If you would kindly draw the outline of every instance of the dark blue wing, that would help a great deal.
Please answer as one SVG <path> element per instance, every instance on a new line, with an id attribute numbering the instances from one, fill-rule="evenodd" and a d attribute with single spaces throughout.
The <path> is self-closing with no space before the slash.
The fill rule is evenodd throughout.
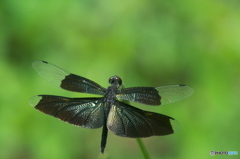
<path id="1" fill-rule="evenodd" d="M 160 97 L 157 90 L 153 87 L 129 87 L 131 88 L 126 88 L 118 91 L 117 95 L 115 96 L 119 99 L 123 100 L 132 101 L 145 104 L 154 105 L 160 105 Z"/>
<path id="2" fill-rule="evenodd" d="M 32 63 L 34 69 L 43 77 L 55 85 L 60 87 L 66 90 L 77 92 L 88 93 L 93 94 L 104 95 L 106 91 L 107 90 L 98 84 L 86 78 L 70 73 L 50 63 L 43 61 L 34 61 L 33 64 Z"/>
<path id="3" fill-rule="evenodd" d="M 163 105 L 172 103 L 177 102 L 186 98 L 193 94 L 194 91 L 193 90 L 191 87 L 183 85 L 168 85 L 170 86 L 152 87 L 135 87 L 127 88 L 120 90 L 119 91 L 117 94 L 117 98 L 119 99 L 137 102 L 140 103 L 151 105 Z"/>
<path id="4" fill-rule="evenodd" d="M 79 126 L 92 129 L 97 128 L 99 128 L 103 126 L 104 113 L 104 107 L 101 98 L 70 98 L 58 96 L 46 95 L 39 95 L 33 97 L 29 100 L 29 104 L 35 108 L 42 112 L 60 119 L 61 120 L 77 126 Z"/>
<path id="5" fill-rule="evenodd" d="M 140 109 L 136 108 L 124 103 L 117 101 L 115 103 L 110 110 L 107 121 L 107 127 L 110 131 L 119 136 L 125 137 L 138 138 L 153 136 L 158 136 L 171 134 L 175 132 L 180 126 L 177 121 L 172 118 L 168 116 L 152 112 L 144 111 Z"/>

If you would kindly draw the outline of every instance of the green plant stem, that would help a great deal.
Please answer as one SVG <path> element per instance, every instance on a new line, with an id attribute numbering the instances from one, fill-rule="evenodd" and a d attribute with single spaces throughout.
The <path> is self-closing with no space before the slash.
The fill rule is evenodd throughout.
<path id="1" fill-rule="evenodd" d="M 150 159 L 150 158 L 146 149 L 141 139 L 140 138 L 136 138 L 136 140 L 141 151 L 144 159 Z"/>

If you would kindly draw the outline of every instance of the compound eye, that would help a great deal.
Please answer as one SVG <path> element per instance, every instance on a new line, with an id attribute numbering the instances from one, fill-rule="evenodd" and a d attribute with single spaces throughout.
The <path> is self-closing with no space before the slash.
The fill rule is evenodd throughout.
<path id="1" fill-rule="evenodd" d="M 111 77 L 109 79 L 109 84 L 113 84 L 114 83 L 114 79 L 115 78 Z"/>
<path id="2" fill-rule="evenodd" d="M 109 78 L 109 84 L 111 84 L 115 83 L 119 85 L 119 87 L 122 83 L 122 81 L 120 77 L 116 76 L 113 76 Z"/>
<path id="3" fill-rule="evenodd" d="M 120 87 L 122 84 L 122 79 L 119 77 L 117 77 L 118 83 Z"/>

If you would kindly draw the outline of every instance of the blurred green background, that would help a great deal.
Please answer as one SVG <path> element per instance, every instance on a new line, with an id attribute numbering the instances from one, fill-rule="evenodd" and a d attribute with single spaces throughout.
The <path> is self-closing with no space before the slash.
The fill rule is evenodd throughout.
<path id="1" fill-rule="evenodd" d="M 69 92 L 56 87 L 38 75 L 31 66 L 32 62 L 36 60 L 44 60 L 52 63 L 71 72 L 92 79 L 106 88 L 108 84 L 108 78 L 113 75 L 119 75 L 127 87 L 140 86 L 157 86 L 175 84 L 186 84 L 194 88 L 195 92 L 191 97 L 180 102 L 165 106 L 154 107 L 141 105 L 136 103 L 131 104 L 142 109 L 156 112 L 172 116 L 181 123 L 181 131 L 173 135 L 142 139 L 152 159 L 233 158 L 239 158 L 239 156 L 210 156 L 210 151 L 240 151 L 240 129 L 239 125 L 240 115 L 239 99 L 240 87 L 240 0 L 198 0 L 194 1 L 186 0 L 179 1 L 157 0 L 131 0 L 127 1 L 99 0 L 50 0 L 46 1 L 26 0 L 1 0 L 0 5 L 0 72 L 1 78 L 0 101 L 0 159 L 75 159 L 98 158 L 99 152 L 101 129 L 92 130 L 70 125 L 40 112 L 29 106 L 28 101 L 33 95 L 43 94 L 58 95 L 72 97 L 84 97 L 89 95 Z M 110 132 L 106 149 L 105 157 L 111 159 L 121 159 L 125 158 L 138 159 L 143 157 L 134 139 L 124 138 L 116 136 Z"/>

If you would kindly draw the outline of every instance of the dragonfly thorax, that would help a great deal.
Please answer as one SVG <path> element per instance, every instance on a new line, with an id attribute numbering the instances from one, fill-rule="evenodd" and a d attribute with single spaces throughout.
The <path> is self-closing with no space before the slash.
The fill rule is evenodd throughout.
<path id="1" fill-rule="evenodd" d="M 110 86 L 107 88 L 107 92 L 104 97 L 105 102 L 113 103 L 115 101 L 116 97 L 117 88 L 112 86 Z"/>

